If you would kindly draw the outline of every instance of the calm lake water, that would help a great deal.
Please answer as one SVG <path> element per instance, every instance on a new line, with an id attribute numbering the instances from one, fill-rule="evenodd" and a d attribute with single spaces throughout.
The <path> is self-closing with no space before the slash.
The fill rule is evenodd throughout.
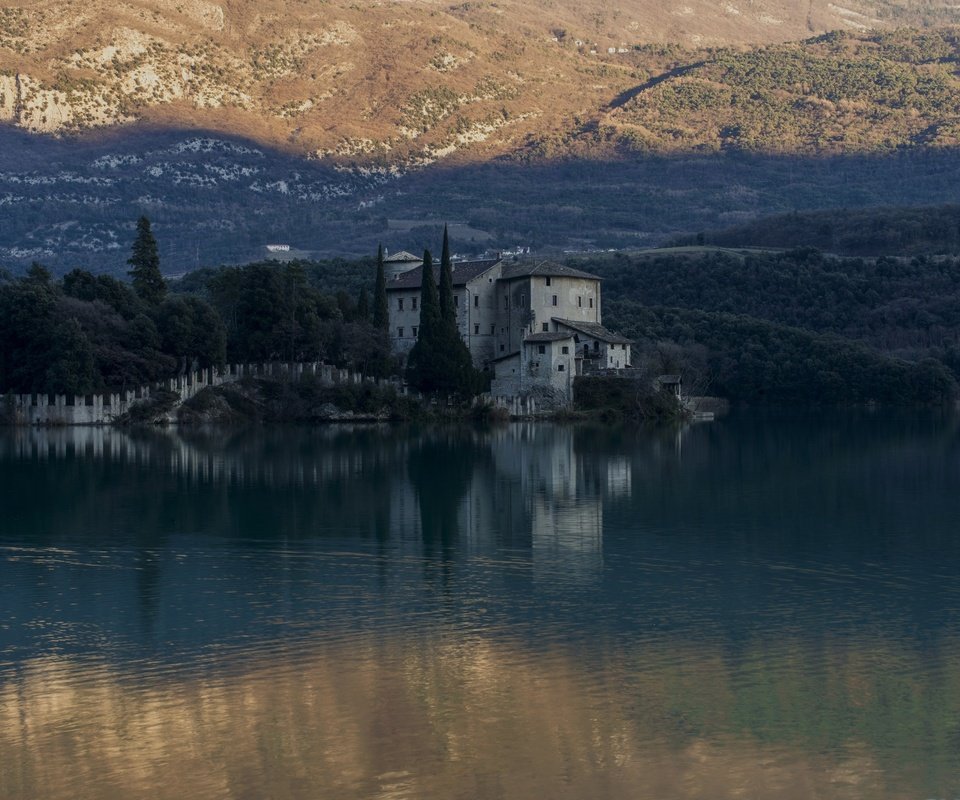
<path id="1" fill-rule="evenodd" d="M 780 417 L 742 415 L 678 430 L 645 431 L 521 424 L 487 430 L 370 428 L 278 429 L 241 432 L 0 431 L 0 798 L 251 798 L 778 798 L 960 798 L 960 424 L 950 417 L 863 414 Z"/>

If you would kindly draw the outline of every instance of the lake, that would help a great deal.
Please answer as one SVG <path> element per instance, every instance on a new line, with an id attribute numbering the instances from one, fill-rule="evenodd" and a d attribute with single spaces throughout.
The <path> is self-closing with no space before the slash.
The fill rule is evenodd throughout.
<path id="1" fill-rule="evenodd" d="M 960 791 L 960 427 L 951 415 L 814 412 L 805 415 L 735 414 L 713 423 L 654 430 L 521 423 L 485 429 L 433 427 L 279 428 L 232 431 L 7 430 L 0 432 L 0 791 L 3 800 L 78 798 L 519 798 L 957 798 Z"/>

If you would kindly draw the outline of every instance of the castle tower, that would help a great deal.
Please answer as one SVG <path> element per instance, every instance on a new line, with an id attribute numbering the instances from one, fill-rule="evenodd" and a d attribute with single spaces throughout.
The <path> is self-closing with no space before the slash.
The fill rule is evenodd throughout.
<path id="1" fill-rule="evenodd" d="M 423 259 L 405 251 L 400 251 L 384 258 L 384 269 L 387 282 L 392 281 L 402 274 L 421 266 L 423 263 Z"/>

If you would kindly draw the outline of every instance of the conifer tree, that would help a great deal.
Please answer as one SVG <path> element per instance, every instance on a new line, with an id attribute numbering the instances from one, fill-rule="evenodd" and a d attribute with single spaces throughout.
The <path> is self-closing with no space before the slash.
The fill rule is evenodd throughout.
<path id="1" fill-rule="evenodd" d="M 432 256 L 429 250 L 425 250 L 423 260 L 421 288 L 419 332 L 417 341 L 423 341 L 431 347 L 435 346 L 440 327 L 441 319 L 438 290 L 433 268 Z"/>
<path id="2" fill-rule="evenodd" d="M 437 286 L 433 271 L 432 258 L 429 250 L 425 250 L 422 269 L 419 325 L 416 342 L 410 352 L 408 359 L 407 374 L 409 382 L 420 391 L 433 394 L 438 391 L 442 382 L 440 374 L 442 366 L 438 357 L 438 348 L 441 331 L 441 319 Z"/>
<path id="3" fill-rule="evenodd" d="M 408 365 L 408 379 L 419 391 L 447 396 L 469 397 L 473 395 L 478 382 L 470 353 L 459 333 L 452 291 L 452 266 L 450 262 L 448 241 L 445 235 L 444 259 L 441 264 L 440 290 L 436 286 L 429 252 L 425 253 L 421 287 L 421 307 L 418 340 L 410 354 Z"/>
<path id="4" fill-rule="evenodd" d="M 38 284 L 49 285 L 51 278 L 51 273 L 43 265 L 36 261 L 33 261 L 27 272 L 27 279 Z"/>
<path id="5" fill-rule="evenodd" d="M 448 231 L 446 224 L 444 229 L 439 290 L 439 300 L 441 316 L 445 323 L 453 321 L 456 326 L 456 315 L 453 297 L 452 266 L 450 257 Z"/>
<path id="6" fill-rule="evenodd" d="M 157 243 L 152 233 L 150 223 L 146 216 L 141 216 L 137 223 L 137 233 L 128 262 L 131 266 L 128 274 L 132 277 L 133 287 L 139 297 L 150 305 L 157 306 L 162 302 L 166 293 L 166 286 L 160 270 L 160 262 Z"/>
<path id="7" fill-rule="evenodd" d="M 465 397 L 472 396 L 478 383 L 477 374 L 473 366 L 472 357 L 466 344 L 460 335 L 453 292 L 452 265 L 450 255 L 448 230 L 445 225 L 441 263 L 441 274 L 439 292 L 441 315 L 441 334 L 438 338 L 437 348 L 442 362 L 441 374 L 443 385 L 441 389 L 444 394 Z"/>
<path id="8" fill-rule="evenodd" d="M 378 247 L 377 264 L 377 271 L 374 297 L 373 320 L 374 327 L 386 331 L 389 326 L 389 315 L 386 288 L 383 248 L 382 244 Z"/>

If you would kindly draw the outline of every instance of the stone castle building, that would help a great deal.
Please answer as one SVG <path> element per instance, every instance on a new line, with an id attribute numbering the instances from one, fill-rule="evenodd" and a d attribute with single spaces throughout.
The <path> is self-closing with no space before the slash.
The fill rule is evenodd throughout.
<path id="1" fill-rule="evenodd" d="M 574 376 L 593 372 L 629 368 L 631 361 L 631 341 L 602 327 L 600 278 L 595 275 L 548 261 L 489 259 L 455 262 L 452 267 L 454 299 L 460 333 L 478 368 L 494 371 L 491 391 L 495 397 L 517 397 L 534 393 L 560 406 L 572 402 Z M 423 261 L 404 252 L 385 259 L 391 342 L 396 353 L 407 354 L 416 341 L 419 323 L 419 306 Z M 439 282 L 439 264 L 433 266 Z"/>

